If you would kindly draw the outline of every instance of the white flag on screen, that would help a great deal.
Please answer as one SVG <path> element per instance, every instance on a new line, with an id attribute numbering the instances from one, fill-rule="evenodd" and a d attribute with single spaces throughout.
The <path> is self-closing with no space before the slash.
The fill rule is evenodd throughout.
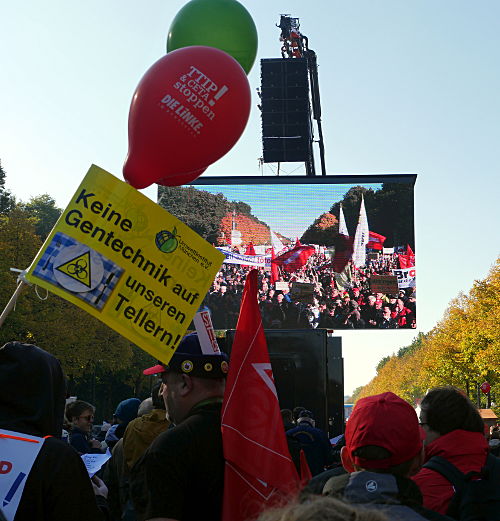
<path id="1" fill-rule="evenodd" d="M 276 233 L 271 230 L 271 243 L 273 248 L 276 255 L 285 247 L 276 234 Z"/>
<path id="2" fill-rule="evenodd" d="M 342 205 L 340 205 L 339 218 L 339 234 L 345 235 L 345 236 L 349 237 L 349 233 L 346 224 L 345 219 L 342 208 Z"/>
<path id="3" fill-rule="evenodd" d="M 364 202 L 364 198 L 362 197 L 358 222 L 355 235 L 354 244 L 353 260 L 354 264 L 358 268 L 365 265 L 366 261 L 366 246 L 369 241 L 369 229 L 365 207 Z"/>

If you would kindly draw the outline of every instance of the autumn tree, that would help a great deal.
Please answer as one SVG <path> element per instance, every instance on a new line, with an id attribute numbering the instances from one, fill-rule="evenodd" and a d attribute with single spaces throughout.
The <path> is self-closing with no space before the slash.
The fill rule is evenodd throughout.
<path id="1" fill-rule="evenodd" d="M 360 397 L 390 390 L 411 402 L 416 398 L 422 397 L 429 388 L 440 385 L 454 385 L 468 392 L 472 399 L 476 400 L 477 386 L 487 380 L 492 386 L 491 394 L 493 401 L 500 405 L 500 332 L 498 325 L 500 318 L 500 259 L 499 257 L 485 280 L 477 280 L 468 294 L 460 294 L 454 299 L 438 324 L 427 334 L 420 333 L 410 346 L 403 347 L 395 354 L 382 360 L 377 368 L 377 376 L 363 388 Z"/>
<path id="2" fill-rule="evenodd" d="M 326 246 L 332 246 L 338 233 L 338 219 L 332 214 L 327 212 L 318 217 L 308 229 L 304 233 L 300 239 L 303 243 L 323 245 Z"/>

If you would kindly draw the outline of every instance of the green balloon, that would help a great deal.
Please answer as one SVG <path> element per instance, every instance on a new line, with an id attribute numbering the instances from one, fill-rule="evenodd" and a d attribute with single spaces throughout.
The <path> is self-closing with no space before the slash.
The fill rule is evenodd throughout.
<path id="1" fill-rule="evenodd" d="M 167 52 L 187 46 L 200 45 L 214 47 L 224 51 L 236 59 L 248 75 L 252 67 L 257 53 L 257 30 L 252 18 L 244 6 L 235 0 L 191 0 L 178 12 L 169 29 L 167 41 Z"/>

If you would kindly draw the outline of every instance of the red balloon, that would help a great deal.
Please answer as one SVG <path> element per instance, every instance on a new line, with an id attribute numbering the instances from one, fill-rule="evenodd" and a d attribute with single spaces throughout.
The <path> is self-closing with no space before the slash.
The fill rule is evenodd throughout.
<path id="1" fill-rule="evenodd" d="M 160 180 L 185 176 L 205 168 L 226 154 L 239 139 L 247 123 L 250 111 L 250 88 L 245 72 L 236 60 L 226 53 L 216 48 L 201 46 L 192 46 L 175 50 L 160 59 L 145 73 L 134 94 L 130 108 L 128 129 L 129 137 L 129 151 L 122 171 L 127 182 L 136 188 L 144 188 Z"/>
<path id="2" fill-rule="evenodd" d="M 156 181 L 158 185 L 169 186 L 179 186 L 185 184 L 189 184 L 200 176 L 207 168 L 203 168 L 197 171 L 169 177 Z"/>
<path id="3" fill-rule="evenodd" d="M 481 391 L 485 394 L 488 394 L 491 389 L 491 385 L 487 382 L 483 382 L 480 387 Z"/>

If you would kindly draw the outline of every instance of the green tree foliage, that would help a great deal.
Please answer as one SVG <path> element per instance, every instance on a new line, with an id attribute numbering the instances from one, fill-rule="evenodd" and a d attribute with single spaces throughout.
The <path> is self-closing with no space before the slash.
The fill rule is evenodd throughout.
<path id="1" fill-rule="evenodd" d="M 340 211 L 340 206 L 342 203 L 342 208 L 348 230 L 350 236 L 354 237 L 358 221 L 359 213 L 362 197 L 364 198 L 365 206 L 367 213 L 370 217 L 369 223 L 371 227 L 371 217 L 374 211 L 374 200 L 375 194 L 373 190 L 361 186 L 357 186 L 351 188 L 345 195 L 342 201 L 339 201 L 333 204 L 329 212 L 334 215 L 338 220 Z M 372 228 L 370 228 L 374 231 L 378 231 Z"/>
<path id="2" fill-rule="evenodd" d="M 17 301 L 16 306 L 0 329 L 0 345 L 14 340 L 36 344 L 53 354 L 59 359 L 74 388 L 82 399 L 98 398 L 105 407 L 115 408 L 116 403 L 109 403 L 113 398 L 120 400 L 135 395 L 142 396 L 149 383 L 142 374 L 142 369 L 152 365 L 152 357 L 144 353 L 124 338 L 101 322 L 74 305 L 40 288 L 28 285 Z M 16 274 L 9 271 L 11 267 L 22 269 L 28 268 L 42 244 L 42 238 L 36 233 L 38 224 L 42 230 L 52 228 L 55 212 L 39 212 L 37 216 L 27 204 L 18 204 L 5 215 L 0 215 L 0 305 L 3 310 L 16 288 Z M 41 196 L 42 208 L 53 208 L 52 198 Z M 100 388 L 95 382 L 114 382 L 115 386 L 113 393 L 106 389 L 104 383 Z M 105 408 L 100 414 L 109 414 Z M 96 396 L 96 391 L 105 396 Z M 46 217 L 49 223 L 42 223 Z"/>
<path id="3" fill-rule="evenodd" d="M 14 207 L 15 203 L 15 199 L 10 192 L 7 190 L 5 185 L 6 181 L 6 174 L 2 167 L 1 162 L 0 163 L 0 215 L 4 215 L 10 211 Z"/>
<path id="4" fill-rule="evenodd" d="M 442 320 L 428 334 L 419 333 L 410 346 L 402 347 L 397 354 L 384 358 L 377 367 L 377 376 L 363 388 L 360 397 L 387 391 L 392 391 L 411 402 L 423 396 L 428 388 L 440 385 L 454 385 L 469 392 L 471 399 L 476 400 L 476 386 L 487 380 L 492 386 L 491 394 L 493 402 L 500 406 L 500 330 L 498 326 L 500 322 L 500 259 L 499 257 L 485 280 L 476 281 L 468 295 L 460 295 L 452 301 Z M 486 397 L 482 396 L 482 406 L 486 407 Z"/>
<path id="5" fill-rule="evenodd" d="M 339 201 L 332 205 L 330 211 L 338 220 L 341 204 L 350 236 L 354 236 L 357 226 L 362 196 L 363 196 L 370 230 L 387 237 L 384 246 L 389 247 L 409 244 L 414 250 L 414 218 L 413 187 L 405 183 L 385 183 L 380 190 L 374 191 L 360 186 L 352 187 L 345 195 L 342 201 Z"/>
<path id="6" fill-rule="evenodd" d="M 44 194 L 39 196 L 31 198 L 29 202 L 23 205 L 24 209 L 33 217 L 35 218 L 35 233 L 44 241 L 57 221 L 62 212 L 62 210 L 56 206 L 55 200 L 49 194 Z"/>
<path id="7" fill-rule="evenodd" d="M 161 186 L 159 189 L 159 204 L 170 213 L 179 219 L 209 242 L 215 243 L 220 235 L 220 226 L 222 219 L 231 208 L 226 198 L 221 194 L 213 194 L 191 187 L 171 187 Z"/>

